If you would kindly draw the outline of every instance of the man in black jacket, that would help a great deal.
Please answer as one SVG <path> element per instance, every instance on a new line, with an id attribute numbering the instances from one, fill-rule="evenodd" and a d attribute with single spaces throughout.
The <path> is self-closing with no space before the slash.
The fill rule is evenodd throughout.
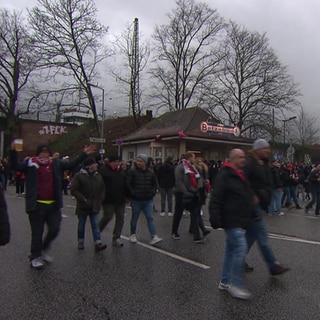
<path id="1" fill-rule="evenodd" d="M 167 199 L 168 207 L 168 216 L 173 216 L 172 210 L 173 204 L 173 190 L 175 183 L 175 166 L 173 163 L 173 159 L 172 157 L 168 157 L 165 162 L 161 165 L 159 167 L 157 171 L 158 182 L 160 187 L 161 205 L 161 211 L 160 216 L 165 216 L 165 211 L 166 201 Z"/>
<path id="2" fill-rule="evenodd" d="M 148 167 L 148 156 L 144 154 L 139 154 L 135 160 L 133 168 L 128 171 L 126 182 L 127 191 L 131 200 L 132 214 L 130 225 L 131 229 L 131 235 L 129 240 L 132 244 L 137 242 L 136 233 L 137 222 L 141 211 L 143 211 L 145 215 L 151 237 L 150 245 L 153 245 L 163 240 L 157 236 L 153 216 L 153 197 L 155 196 L 158 186 L 156 176 Z"/>
<path id="3" fill-rule="evenodd" d="M 224 228 L 226 235 L 226 243 L 221 278 L 218 289 L 229 291 L 231 296 L 240 299 L 249 299 L 252 295 L 244 288 L 244 269 L 245 259 L 247 251 L 246 230 L 250 225 L 253 218 L 253 194 L 246 176 L 242 170 L 245 163 L 245 155 L 243 151 L 239 149 L 232 149 L 229 156 L 230 161 L 223 166 L 217 175 L 214 184 L 209 207 L 210 221 L 213 228 Z"/>
<path id="4" fill-rule="evenodd" d="M 284 215 L 284 212 L 281 211 L 281 204 L 282 188 L 282 184 L 280 174 L 280 165 L 278 161 L 273 159 L 271 167 L 272 184 L 273 182 L 272 189 L 273 187 L 272 199 L 268 209 L 269 214 L 273 214 L 274 213 L 280 216 Z"/>
<path id="5" fill-rule="evenodd" d="M 246 234 L 248 245 L 248 252 L 256 239 L 264 259 L 267 264 L 271 275 L 279 275 L 289 270 L 289 269 L 280 265 L 277 261 L 268 243 L 268 234 L 263 218 L 264 211 L 266 211 L 271 201 L 273 186 L 271 171 L 268 162 L 268 158 L 270 155 L 270 145 L 265 139 L 258 139 L 254 141 L 252 150 L 249 150 L 248 155 L 244 169 L 254 193 L 254 197 L 253 202 L 257 217 L 252 223 Z"/>
<path id="6" fill-rule="evenodd" d="M 120 157 L 116 155 L 109 155 L 109 162 L 101 167 L 99 171 L 103 178 L 105 186 L 105 195 L 103 203 L 103 215 L 99 223 L 100 231 L 103 231 L 106 226 L 112 219 L 115 214 L 115 223 L 114 225 L 112 242 L 114 246 L 119 247 L 124 246 L 120 239 L 124 223 L 124 216 L 126 197 L 126 186 L 125 181 L 126 175 L 125 170 L 122 169 L 120 165 Z"/>

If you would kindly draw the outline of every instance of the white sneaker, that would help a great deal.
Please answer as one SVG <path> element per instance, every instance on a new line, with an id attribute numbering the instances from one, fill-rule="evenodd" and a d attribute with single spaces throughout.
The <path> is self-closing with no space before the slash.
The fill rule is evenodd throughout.
<path id="1" fill-rule="evenodd" d="M 30 261 L 30 266 L 35 269 L 39 269 L 38 270 L 43 268 L 44 267 L 44 263 L 41 259 L 40 257 L 36 258 L 35 258 L 31 260 Z"/>
<path id="2" fill-rule="evenodd" d="M 172 212 L 168 212 L 168 216 L 171 217 L 174 215 Z"/>
<path id="3" fill-rule="evenodd" d="M 224 291 L 228 291 L 230 287 L 230 285 L 228 284 L 226 284 L 220 281 L 218 287 L 218 289 Z"/>
<path id="4" fill-rule="evenodd" d="M 285 213 L 281 211 L 281 212 L 277 214 L 280 216 L 286 215 L 285 214 Z"/>
<path id="5" fill-rule="evenodd" d="M 165 215 L 165 212 L 161 212 L 160 215 L 162 217 L 166 216 Z"/>
<path id="6" fill-rule="evenodd" d="M 134 243 L 138 242 L 137 241 L 136 235 L 134 234 L 132 234 L 129 238 L 129 242 Z"/>
<path id="7" fill-rule="evenodd" d="M 200 213 L 201 216 L 203 216 L 203 210 L 201 210 Z"/>
<path id="8" fill-rule="evenodd" d="M 154 235 L 151 240 L 150 243 L 152 245 L 153 245 L 162 241 L 162 240 L 164 240 L 156 235 Z"/>
<path id="9" fill-rule="evenodd" d="M 229 294 L 233 297 L 239 299 L 246 300 L 251 299 L 252 295 L 251 294 L 247 289 L 243 288 L 239 288 L 234 286 L 230 286 L 230 288 L 228 290 Z"/>
<path id="10" fill-rule="evenodd" d="M 53 258 L 52 257 L 48 255 L 47 251 L 43 251 L 42 254 L 41 259 L 46 262 L 48 263 L 52 263 L 53 262 Z"/>

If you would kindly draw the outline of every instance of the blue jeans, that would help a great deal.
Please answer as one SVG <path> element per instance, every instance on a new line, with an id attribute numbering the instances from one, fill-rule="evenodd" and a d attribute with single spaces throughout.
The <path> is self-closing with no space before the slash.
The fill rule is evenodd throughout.
<path id="1" fill-rule="evenodd" d="M 306 204 L 306 209 L 310 209 L 315 203 L 316 205 L 315 214 L 319 214 L 320 206 L 320 189 L 316 188 L 312 188 L 311 192 L 312 198 L 312 200 Z"/>
<path id="2" fill-rule="evenodd" d="M 78 240 L 84 240 L 85 232 L 85 227 L 87 218 L 89 215 L 91 227 L 94 241 L 96 242 L 100 242 L 101 241 L 100 232 L 98 224 L 99 214 L 97 213 L 92 213 L 90 214 L 82 214 L 78 215 Z"/>
<path id="3" fill-rule="evenodd" d="M 223 264 L 221 278 L 221 282 L 240 288 L 244 288 L 244 269 L 245 259 L 247 252 L 247 242 L 245 234 L 247 232 L 241 228 L 233 228 L 231 229 L 225 229 L 226 237 L 226 243 Z"/>
<path id="4" fill-rule="evenodd" d="M 269 213 L 277 212 L 279 214 L 281 211 L 281 202 L 282 192 L 278 189 L 274 189 L 273 192 L 272 199 L 268 209 Z"/>
<path id="5" fill-rule="evenodd" d="M 270 270 L 272 269 L 277 262 L 268 242 L 268 235 L 266 227 L 264 223 L 263 216 L 263 211 L 259 205 L 255 205 L 255 209 L 257 212 L 260 218 L 259 220 L 254 220 L 249 228 L 246 233 L 247 242 L 248 246 L 248 253 L 255 241 L 257 241 L 261 253 Z"/>
<path id="6" fill-rule="evenodd" d="M 152 237 L 157 234 L 156 233 L 154 221 L 153 216 L 153 202 L 152 200 L 140 201 L 132 200 L 131 203 L 132 211 L 132 215 L 130 224 L 131 230 L 131 234 L 135 234 L 136 232 L 137 222 L 140 215 L 140 212 L 143 211 L 147 221 L 148 227 L 151 237 Z"/>

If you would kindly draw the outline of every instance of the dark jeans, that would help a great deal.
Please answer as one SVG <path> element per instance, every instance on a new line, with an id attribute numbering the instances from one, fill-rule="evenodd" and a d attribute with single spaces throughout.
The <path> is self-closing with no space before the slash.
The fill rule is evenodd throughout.
<path id="1" fill-rule="evenodd" d="M 124 216 L 125 204 L 110 204 L 106 203 L 104 204 L 103 205 L 103 215 L 100 220 L 99 223 L 99 227 L 100 231 L 103 231 L 104 229 L 112 219 L 115 214 L 115 222 L 113 232 L 113 240 L 119 239 L 121 235 L 124 223 Z"/>
<path id="2" fill-rule="evenodd" d="M 61 210 L 56 208 L 55 204 L 47 204 L 37 203 L 36 210 L 28 214 L 31 228 L 31 252 L 30 259 L 32 259 L 40 257 L 42 251 L 47 249 L 50 247 L 51 243 L 57 236 L 60 230 L 61 220 Z M 47 232 L 45 237 L 43 240 L 43 235 L 45 223 L 47 226 Z"/>
<path id="3" fill-rule="evenodd" d="M 161 212 L 165 212 L 165 209 L 166 199 L 168 203 L 168 212 L 172 212 L 172 204 L 173 192 L 173 188 L 160 188 L 161 202 Z"/>
<path id="4" fill-rule="evenodd" d="M 320 206 L 320 189 L 316 188 L 312 188 L 311 192 L 312 198 L 312 200 L 306 204 L 306 209 L 310 209 L 316 202 L 316 205 L 315 214 L 319 214 Z"/>
<path id="5" fill-rule="evenodd" d="M 65 179 L 63 179 L 62 182 L 63 191 L 65 195 L 68 195 L 68 190 L 69 180 Z"/>
<path id="6" fill-rule="evenodd" d="M 17 179 L 16 182 L 16 194 L 20 194 L 24 193 L 25 180 L 23 180 Z"/>
<path id="7" fill-rule="evenodd" d="M 183 214 L 183 210 L 185 209 L 189 211 L 190 213 L 191 223 L 190 227 L 194 237 L 194 239 L 196 239 L 200 238 L 199 225 L 200 217 L 201 219 L 199 208 L 199 199 L 196 195 L 193 199 L 187 206 L 183 202 L 183 193 L 179 192 L 175 192 L 175 210 L 173 218 L 172 230 L 172 234 L 177 234 L 181 218 Z"/>

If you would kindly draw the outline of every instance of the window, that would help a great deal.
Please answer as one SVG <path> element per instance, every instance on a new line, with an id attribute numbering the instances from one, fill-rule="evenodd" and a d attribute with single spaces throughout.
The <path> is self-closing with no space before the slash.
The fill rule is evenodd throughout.
<path id="1" fill-rule="evenodd" d="M 160 159 L 162 160 L 162 147 L 155 147 L 153 150 L 153 157 L 155 160 Z"/>
<path id="2" fill-rule="evenodd" d="M 129 151 L 127 155 L 127 159 L 130 160 L 134 159 L 134 152 L 133 151 Z"/>

